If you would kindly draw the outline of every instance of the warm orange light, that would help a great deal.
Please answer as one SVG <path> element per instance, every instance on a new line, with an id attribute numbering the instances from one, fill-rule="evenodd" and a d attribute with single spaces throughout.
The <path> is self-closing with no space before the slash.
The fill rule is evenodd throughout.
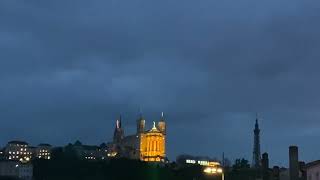
<path id="1" fill-rule="evenodd" d="M 222 174 L 223 172 L 222 168 L 208 167 L 206 167 L 203 172 L 207 174 L 216 174 L 217 173 Z"/>
<path id="2" fill-rule="evenodd" d="M 155 129 L 151 132 L 146 132 L 140 135 L 140 158 L 142 161 L 157 162 L 164 160 L 165 156 L 165 135 L 158 131 L 154 128 Z"/>

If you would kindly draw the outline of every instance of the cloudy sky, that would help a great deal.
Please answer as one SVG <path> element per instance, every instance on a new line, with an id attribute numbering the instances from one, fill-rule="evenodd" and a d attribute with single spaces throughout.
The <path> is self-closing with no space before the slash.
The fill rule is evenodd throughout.
<path id="1" fill-rule="evenodd" d="M 320 3 L 316 1 L 286 0 L 270 0 L 266 1 L 246 0 L 237 1 L 233 0 L 174 0 L 113 0 L 41 1 L 1 0 L 0 6 L 0 143 L 3 147 L 7 141 L 15 139 L 25 140 L 35 145 L 42 142 L 50 143 L 54 145 L 64 145 L 77 139 L 86 144 L 97 144 L 111 140 L 116 119 L 121 112 L 126 134 L 135 133 L 135 120 L 140 107 L 150 127 L 153 121 L 159 120 L 162 110 L 166 114 L 168 129 L 167 153 L 170 159 L 174 159 L 179 154 L 206 155 L 219 158 L 223 152 L 231 159 L 242 157 L 252 160 L 253 134 L 255 111 L 260 113 L 262 152 L 268 152 L 272 164 L 286 165 L 288 160 L 288 146 L 294 144 L 299 146 L 301 159 L 307 161 L 319 159 L 320 111 L 319 59 L 320 55 Z"/>

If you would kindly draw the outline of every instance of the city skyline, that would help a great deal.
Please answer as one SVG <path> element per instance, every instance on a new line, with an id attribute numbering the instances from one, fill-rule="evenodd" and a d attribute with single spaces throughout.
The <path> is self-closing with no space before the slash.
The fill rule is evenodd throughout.
<path id="1" fill-rule="evenodd" d="M 261 120 L 257 113 L 254 114 L 256 114 L 254 123 L 255 122 L 252 135 L 253 140 L 252 143 L 254 146 L 254 150 L 250 153 L 253 153 L 253 158 L 251 162 L 250 159 L 246 159 L 252 163 L 252 167 L 256 167 L 257 169 L 260 165 L 262 156 L 260 155 L 263 153 L 268 153 L 267 151 L 261 150 L 260 145 L 261 147 L 260 140 L 260 135 L 259 121 Z M 136 131 L 137 122 L 135 122 L 134 132 L 131 131 L 132 127 L 126 125 L 124 125 L 128 127 L 123 127 L 123 114 L 120 114 L 119 117 L 118 117 L 114 119 L 115 123 L 115 127 L 118 128 L 120 121 L 120 128 L 122 127 L 124 135 L 131 134 Z M 164 116 L 164 112 L 161 112 L 161 116 L 159 116 L 159 119 L 152 122 L 152 121 L 148 123 L 147 121 L 145 124 L 145 128 L 148 129 L 154 128 L 154 123 L 160 120 L 161 121 L 162 120 Z M 90 143 L 89 144 L 94 146 L 98 146 L 102 143 L 106 144 L 110 142 L 114 141 L 115 133 L 114 135 L 114 131 L 111 136 L 106 138 L 107 140 L 94 144 Z M 191 154 L 191 153 L 188 155 L 197 155 L 201 157 L 207 157 L 219 159 L 221 161 L 222 161 L 221 157 L 218 156 L 220 155 L 215 155 L 196 153 Z M 80 139 L 78 138 L 64 144 L 54 144 L 54 146 L 58 147 L 62 147 L 70 143 L 77 143 L 77 141 L 84 142 Z M 231 160 L 231 163 L 237 159 L 240 158 L 248 158 L 244 156 L 242 157 L 225 157 L 224 151 L 223 153 L 223 157 L 229 160 Z M 137 113 L 136 120 L 140 118 L 146 119 L 142 112 L 141 113 L 141 108 L 139 108 L 139 112 Z M 176 159 L 179 155 L 187 154 L 189 153 L 180 153 L 173 157 L 174 156 L 167 156 L 169 157 L 171 161 L 175 161 Z M 13 141 L 20 141 L 20 139 L 23 143 L 26 139 L 26 138 L 18 138 L 14 139 L 8 140 L 8 142 Z M 280 164 L 270 164 L 273 165 L 277 165 L 281 167 L 286 167 L 289 165 L 282 162 L 278 163 Z M 36 142 L 35 144 L 47 143 L 49 141 L 44 141 L 42 142 Z M 254 144 L 258 138 L 258 143 L 259 144 L 255 145 Z M 256 156 L 255 153 L 261 151 Z M 256 132 L 258 136 L 256 138 Z M 89 142 L 85 142 L 84 141 L 85 144 Z M 260 158 L 258 159 L 256 161 L 256 158 Z M 129 128 L 129 131 L 125 131 L 128 130 Z"/>
<path id="2" fill-rule="evenodd" d="M 34 2 L 0 1 L 0 84 L 0 107 L 1 133 L 0 144 L 4 145 L 10 140 L 21 139 L 34 144 L 45 142 L 54 145 L 64 145 L 78 139 L 86 144 L 96 144 L 111 140 L 114 129 L 114 122 L 119 113 L 123 115 L 123 124 L 129 134 L 135 133 L 135 119 L 140 106 L 151 128 L 155 117 L 160 117 L 162 110 L 166 113 L 168 125 L 167 153 L 170 160 L 181 154 L 204 155 L 220 158 L 223 152 L 227 158 L 234 159 L 243 157 L 252 161 L 253 131 L 255 120 L 255 112 L 259 112 L 261 117 L 259 124 L 261 131 L 261 153 L 268 152 L 271 165 L 288 166 L 288 146 L 293 145 L 299 146 L 301 160 L 309 162 L 320 158 L 320 153 L 313 150 L 320 146 L 315 143 L 319 138 L 319 117 L 320 87 L 317 83 L 319 60 L 319 37 L 318 12 L 319 2 L 279 1 L 258 2 L 251 0 L 239 2 L 225 1 L 221 2 L 205 0 L 201 2 L 186 0 L 156 2 L 147 0 L 136 2 L 127 0 L 105 2 L 94 0 L 89 4 L 85 1 L 79 0 L 76 4 L 68 2 Z"/>

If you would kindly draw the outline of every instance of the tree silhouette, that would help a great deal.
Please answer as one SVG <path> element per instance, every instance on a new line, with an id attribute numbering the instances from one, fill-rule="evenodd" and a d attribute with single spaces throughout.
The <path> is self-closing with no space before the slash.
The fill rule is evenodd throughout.
<path id="1" fill-rule="evenodd" d="M 240 169 L 246 169 L 250 168 L 249 161 L 243 158 L 241 159 L 237 159 L 235 160 L 235 164 L 233 165 L 233 169 L 237 169 L 235 170 Z"/>

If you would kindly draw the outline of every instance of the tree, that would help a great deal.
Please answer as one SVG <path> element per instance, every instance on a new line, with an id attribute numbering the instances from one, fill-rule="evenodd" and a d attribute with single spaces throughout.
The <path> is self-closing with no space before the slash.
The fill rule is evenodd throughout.
<path id="1" fill-rule="evenodd" d="M 78 139 L 74 144 L 74 146 L 82 146 L 82 144 Z"/>
<path id="2" fill-rule="evenodd" d="M 250 168 L 249 161 L 243 158 L 241 159 L 237 159 L 235 160 L 235 164 L 233 165 L 233 169 L 246 169 Z"/>
<path id="3" fill-rule="evenodd" d="M 101 145 L 100 143 L 100 148 L 106 148 L 107 147 L 106 143 L 102 143 Z"/>

